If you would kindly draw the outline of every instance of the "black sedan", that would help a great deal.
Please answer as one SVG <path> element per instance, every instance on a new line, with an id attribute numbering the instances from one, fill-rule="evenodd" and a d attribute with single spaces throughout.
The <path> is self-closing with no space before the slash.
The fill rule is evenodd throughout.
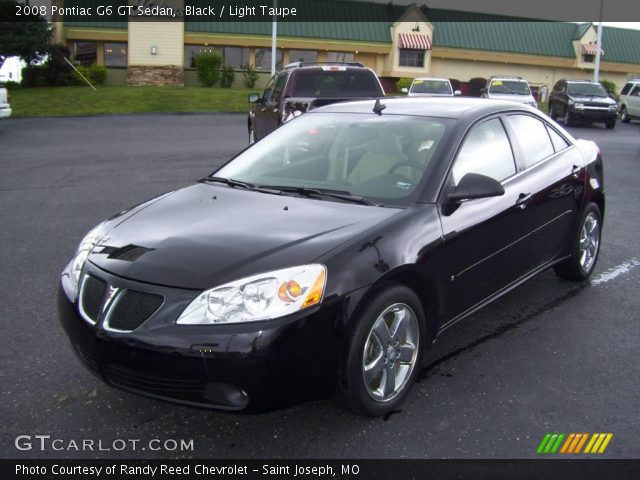
<path id="1" fill-rule="evenodd" d="M 116 215 L 89 232 L 61 276 L 59 318 L 79 359 L 91 371 L 112 386 L 148 396 L 192 405 L 234 410 L 263 408 L 340 391 L 355 413 L 380 416 L 398 407 L 412 387 L 426 350 L 442 331 L 550 266 L 563 278 L 582 281 L 593 272 L 599 251 L 605 202 L 602 159 L 595 143 L 577 140 L 539 111 L 513 102 L 473 99 L 420 99 L 410 98 L 334 104 L 303 115 L 269 135 L 196 184 L 165 194 Z"/>

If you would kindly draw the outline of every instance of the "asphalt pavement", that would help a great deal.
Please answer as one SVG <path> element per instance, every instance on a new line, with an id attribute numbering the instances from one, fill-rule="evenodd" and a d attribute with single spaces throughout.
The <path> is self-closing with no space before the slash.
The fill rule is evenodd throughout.
<path id="1" fill-rule="evenodd" d="M 0 419 L 0 458 L 183 458 L 537 458 L 536 448 L 547 432 L 613 432 L 605 458 L 640 458 L 640 167 L 640 123 L 620 124 L 612 132 L 600 126 L 571 128 L 573 135 L 597 141 L 605 158 L 607 203 L 601 257 L 591 282 L 576 284 L 559 279 L 549 270 L 443 334 L 430 352 L 428 365 L 400 411 L 385 418 L 365 419 L 350 414 L 338 399 L 319 400 L 263 414 L 227 413 L 179 406 L 118 391 L 100 382 L 78 363 L 56 318 L 56 292 L 59 275 L 86 231 L 106 217 L 149 198 L 201 178 L 246 146 L 246 116 L 233 114 L 210 115 L 148 115 L 0 120 Z M 94 450 L 76 451 L 72 443 L 93 440 Z M 138 440 L 136 447 L 119 451 L 119 440 Z M 43 452 L 35 435 L 51 435 Z M 31 435 L 31 449 L 23 437 L 17 450 L 15 440 L 18 435 Z M 178 441 L 165 445 L 172 450 L 154 450 L 166 439 Z M 193 449 L 181 450 L 179 441 L 192 442 Z"/>

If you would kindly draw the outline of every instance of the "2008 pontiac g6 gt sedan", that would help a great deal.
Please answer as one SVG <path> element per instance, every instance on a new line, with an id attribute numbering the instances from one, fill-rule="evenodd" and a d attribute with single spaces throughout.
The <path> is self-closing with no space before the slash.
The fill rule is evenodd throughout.
<path id="1" fill-rule="evenodd" d="M 539 111 L 511 102 L 474 99 L 416 99 L 412 98 L 342 103 L 309 112 L 272 133 L 196 184 L 167 193 L 116 215 L 89 231 L 61 276 L 59 316 L 76 354 L 86 367 L 110 385 L 136 393 L 192 405 L 234 410 L 265 408 L 339 392 L 355 413 L 380 416 L 397 407 L 409 393 L 426 351 L 442 331 L 550 266 L 563 278 L 580 281 L 590 276 L 598 259 L 605 202 L 602 159 L 595 143 L 576 139 Z"/>

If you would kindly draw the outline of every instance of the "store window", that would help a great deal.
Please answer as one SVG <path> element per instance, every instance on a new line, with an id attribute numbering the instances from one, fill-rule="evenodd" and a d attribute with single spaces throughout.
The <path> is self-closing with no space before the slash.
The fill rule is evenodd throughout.
<path id="1" fill-rule="evenodd" d="M 313 50 L 289 50 L 289 58 L 290 62 L 316 62 L 318 57 L 318 52 Z"/>
<path id="2" fill-rule="evenodd" d="M 211 46 L 201 45 L 185 45 L 184 56 L 184 62 L 185 68 L 195 68 L 195 58 L 200 52 L 217 53 L 221 53 L 219 49 L 215 47 Z"/>
<path id="3" fill-rule="evenodd" d="M 125 67 L 127 64 L 127 43 L 104 43 L 104 62 L 105 66 L 110 67 Z"/>
<path id="4" fill-rule="evenodd" d="M 327 53 L 327 62 L 331 62 L 350 63 L 355 61 L 355 54 L 352 52 L 345 52 L 331 51 Z"/>
<path id="5" fill-rule="evenodd" d="M 256 69 L 261 70 L 265 70 L 269 71 L 271 68 L 271 49 L 263 48 L 258 48 L 255 52 L 255 63 Z M 281 70 L 283 66 L 283 49 L 276 49 L 276 70 Z"/>
<path id="6" fill-rule="evenodd" d="M 224 65 L 231 66 L 235 68 L 240 68 L 249 63 L 249 48 L 233 47 L 223 47 L 223 61 Z"/>
<path id="7" fill-rule="evenodd" d="M 595 55 L 593 54 L 588 54 L 584 53 L 586 54 L 582 54 L 582 61 L 586 63 L 594 63 L 595 59 Z"/>
<path id="8" fill-rule="evenodd" d="M 73 55 L 74 61 L 76 65 L 89 66 L 97 63 L 97 42 L 75 41 L 73 45 Z"/>
<path id="9" fill-rule="evenodd" d="M 425 50 L 403 49 L 399 49 L 400 56 L 399 57 L 399 66 L 410 67 L 424 67 Z"/>

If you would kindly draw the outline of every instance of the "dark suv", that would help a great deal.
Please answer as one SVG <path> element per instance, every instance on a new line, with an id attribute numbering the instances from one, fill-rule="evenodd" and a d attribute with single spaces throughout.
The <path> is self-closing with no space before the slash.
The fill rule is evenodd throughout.
<path id="1" fill-rule="evenodd" d="M 608 129 L 615 128 L 617 117 L 617 102 L 610 97 L 600 83 L 587 80 L 569 80 L 561 79 L 555 85 L 549 97 L 549 115 L 552 119 L 563 118 L 565 125 L 569 126 L 576 121 L 595 122 L 603 122 Z"/>
<path id="2" fill-rule="evenodd" d="M 249 94 L 249 102 L 254 104 L 249 113 L 248 121 L 249 143 L 254 143 L 289 120 L 309 110 L 322 106 L 343 101 L 378 98 L 386 95 L 375 72 L 359 63 L 333 63 L 297 62 L 288 65 L 272 77 L 262 95 L 255 93 Z"/>

